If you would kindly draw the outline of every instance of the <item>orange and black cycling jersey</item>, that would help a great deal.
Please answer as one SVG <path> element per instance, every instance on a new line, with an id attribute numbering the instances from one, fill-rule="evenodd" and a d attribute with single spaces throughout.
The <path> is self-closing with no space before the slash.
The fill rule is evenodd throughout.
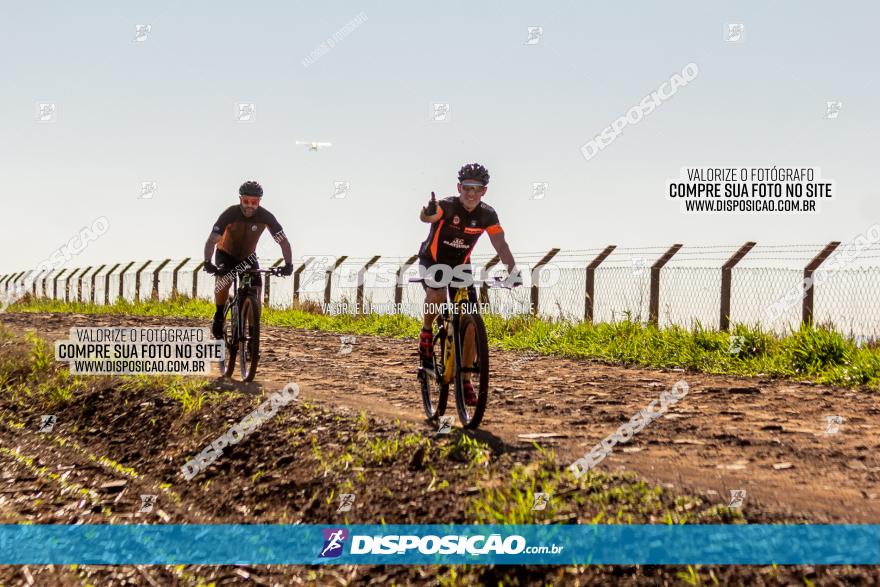
<path id="1" fill-rule="evenodd" d="M 422 244 L 419 251 L 419 258 L 429 261 L 453 266 L 469 263 L 470 254 L 481 234 L 486 231 L 491 235 L 503 232 L 497 214 L 493 208 L 483 201 L 471 212 L 467 212 L 457 195 L 437 201 L 440 220 L 432 223 L 428 237 Z"/>
<path id="2" fill-rule="evenodd" d="M 281 242 L 285 237 L 283 230 L 273 214 L 262 207 L 257 208 L 253 216 L 249 218 L 244 216 L 240 205 L 233 205 L 226 209 L 220 216 L 213 227 L 212 232 L 222 236 L 217 245 L 218 249 L 237 259 L 245 259 L 254 253 L 259 239 L 264 229 L 268 227 L 271 234 L 276 241 Z"/>

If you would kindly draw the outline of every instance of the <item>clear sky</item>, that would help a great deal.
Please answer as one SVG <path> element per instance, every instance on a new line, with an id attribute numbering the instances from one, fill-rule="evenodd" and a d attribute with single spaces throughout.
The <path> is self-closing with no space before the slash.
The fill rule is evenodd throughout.
<path id="1" fill-rule="evenodd" d="M 877 187 L 878 125 L 878 3 L 800 1 L 700 2 L 597 2 L 255 2 L 4 2 L 0 11 L 0 178 L 5 192 L 1 272 L 30 269 L 95 218 L 105 215 L 111 228 L 67 266 L 128 260 L 201 257 L 203 244 L 219 212 L 237 201 L 237 185 L 253 177 L 265 186 L 264 206 L 277 216 L 293 244 L 295 254 L 404 255 L 414 254 L 428 230 L 416 217 L 432 190 L 443 196 L 454 194 L 457 168 L 465 161 L 484 162 L 493 176 L 485 200 L 496 208 L 513 252 L 624 246 L 737 244 L 749 239 L 768 244 L 846 242 L 880 218 L 880 191 Z M 835 196 L 815 215 L 686 215 L 665 194 L 666 180 L 678 177 L 680 167 L 697 165 L 818 167 L 835 182 Z M 579 148 L 691 61 L 699 65 L 699 75 L 588 162 Z M 361 13 L 360 23 L 308 67 L 302 61 Z M 55 103 L 54 122 L 38 122 L 35 112 L 39 103 Z M 431 120 L 432 103 L 449 103 L 449 121 Z M 237 103 L 254 103 L 254 121 L 237 121 Z M 726 41 L 728 23 L 744 24 L 742 42 Z M 328 141 L 333 147 L 311 153 L 295 141 Z M 530 199 L 533 181 L 550 183 L 544 199 Z M 332 198 L 336 180 L 352 183 L 346 198 Z M 279 257 L 277 245 L 265 235 L 259 253 Z M 152 199 L 139 199 L 143 181 L 158 182 Z M 825 118 L 827 100 L 843 103 L 838 118 Z M 526 44 L 530 25 L 544 28 L 539 43 Z M 143 41 L 135 41 L 135 26 L 151 25 Z M 486 238 L 476 252 L 492 251 Z"/>

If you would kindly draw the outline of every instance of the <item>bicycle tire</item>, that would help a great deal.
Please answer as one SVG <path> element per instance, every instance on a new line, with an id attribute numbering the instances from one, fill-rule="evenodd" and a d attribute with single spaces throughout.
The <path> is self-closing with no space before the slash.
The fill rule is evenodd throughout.
<path id="1" fill-rule="evenodd" d="M 447 406 L 448 399 L 449 385 L 443 382 L 443 361 L 445 346 L 448 342 L 447 338 L 443 332 L 439 332 L 433 339 L 432 351 L 434 356 L 430 368 L 432 373 L 427 372 L 428 367 L 422 365 L 419 374 L 424 410 L 428 420 L 432 421 L 437 419 L 444 414 Z M 437 387 L 437 397 L 435 398 L 433 392 L 433 387 Z"/>
<path id="2" fill-rule="evenodd" d="M 226 355 L 224 367 L 224 377 L 231 378 L 236 368 L 238 349 L 238 337 L 237 326 L 238 314 L 234 309 L 234 305 L 228 304 L 225 310 L 225 330 L 224 335 L 226 346 Z"/>
<path id="3" fill-rule="evenodd" d="M 241 341 L 239 347 L 239 361 L 242 380 L 246 382 L 252 381 L 255 375 L 259 358 L 260 318 L 260 307 L 256 294 L 247 294 L 244 299 L 241 308 Z"/>
<path id="4" fill-rule="evenodd" d="M 464 350 L 464 343 L 465 337 L 471 328 L 474 333 L 474 344 L 476 355 L 473 368 L 478 369 L 478 381 L 474 382 L 472 374 L 471 384 L 477 383 L 477 406 L 466 406 L 464 399 L 463 372 L 459 365 L 456 366 L 455 383 L 456 403 L 459 419 L 463 428 L 474 429 L 478 427 L 484 415 L 488 399 L 489 369 L 489 357 L 488 340 L 484 322 L 479 314 L 465 314 L 460 317 L 458 329 L 459 333 L 458 339 L 461 343 L 461 351 L 457 355 L 456 360 Z M 473 408 L 473 413 L 469 413 L 469 408 Z"/>

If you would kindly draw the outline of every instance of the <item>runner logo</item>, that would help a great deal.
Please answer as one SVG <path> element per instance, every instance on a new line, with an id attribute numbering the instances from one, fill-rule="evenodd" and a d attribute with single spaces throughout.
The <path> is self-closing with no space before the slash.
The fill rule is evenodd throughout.
<path id="1" fill-rule="evenodd" d="M 534 493 L 534 501 L 533 505 L 531 509 L 540 511 L 545 510 L 550 498 L 549 493 Z"/>
<path id="2" fill-rule="evenodd" d="M 729 335 L 729 341 L 728 354 L 732 355 L 736 355 L 740 353 L 745 342 L 745 337 L 738 335 Z"/>
<path id="3" fill-rule="evenodd" d="M 439 423 L 438 429 L 435 434 L 450 434 L 452 430 L 453 417 L 449 416 L 441 416 Z"/>
<path id="4" fill-rule="evenodd" d="M 351 511 L 353 504 L 355 500 L 355 494 L 340 494 L 340 504 L 336 512 L 339 513 Z"/>
<path id="5" fill-rule="evenodd" d="M 318 558 L 332 558 L 342 555 L 344 543 L 348 537 L 348 530 L 344 529 L 331 529 L 323 529 L 324 540 L 323 547 L 321 552 Z"/>
<path id="6" fill-rule="evenodd" d="M 727 508 L 741 508 L 743 504 L 747 494 L 746 490 L 740 489 L 730 490 L 730 500 Z"/>
<path id="7" fill-rule="evenodd" d="M 57 417 L 54 415 L 42 415 L 41 418 L 41 426 L 38 432 L 45 432 L 47 433 L 52 431 L 57 421 Z"/>
<path id="8" fill-rule="evenodd" d="M 158 496 L 154 494 L 150 495 L 145 494 L 141 494 L 140 497 L 142 502 L 138 513 L 147 513 L 152 512 Z"/>
<path id="9" fill-rule="evenodd" d="M 827 423 L 825 431 L 826 435 L 834 434 L 838 433 L 840 429 L 840 425 L 845 422 L 845 418 L 837 415 L 833 415 L 831 416 L 826 416 L 825 418 Z"/>

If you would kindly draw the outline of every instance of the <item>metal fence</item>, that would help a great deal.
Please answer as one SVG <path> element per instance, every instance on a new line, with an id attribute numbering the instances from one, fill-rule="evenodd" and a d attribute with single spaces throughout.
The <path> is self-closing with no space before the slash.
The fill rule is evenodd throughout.
<path id="1" fill-rule="evenodd" d="M 481 289 L 481 297 L 496 312 L 506 316 L 529 312 L 555 320 L 613 322 L 627 317 L 650 324 L 691 326 L 697 321 L 708 329 L 728 330 L 733 323 L 759 324 L 765 329 L 783 332 L 804 322 L 828 324 L 845 335 L 877 338 L 880 333 L 880 244 L 861 248 L 858 267 L 853 259 L 810 287 L 804 280 L 815 277 L 841 244 L 837 242 L 820 245 L 759 246 L 751 241 L 740 246 L 670 247 L 623 248 L 612 245 L 603 248 L 516 254 L 517 264 L 523 269 L 524 287 L 513 290 Z M 419 273 L 416 257 L 314 256 L 296 260 L 293 278 L 264 278 L 264 304 L 281 309 L 306 300 L 322 305 L 326 311 L 358 312 L 399 313 L 419 316 L 424 298 L 421 285 L 408 280 Z M 75 268 L 60 268 L 38 276 L 26 271 L 0 276 L 0 290 L 6 298 L 28 291 L 34 296 L 106 304 L 122 298 L 133 302 L 146 299 L 163 300 L 181 294 L 204 299 L 213 298 L 214 278 L 201 271 L 203 263 L 188 258 L 139 261 Z M 500 269 L 498 256 L 473 257 L 474 268 Z M 262 267 L 281 265 L 283 259 L 260 259 Z"/>

